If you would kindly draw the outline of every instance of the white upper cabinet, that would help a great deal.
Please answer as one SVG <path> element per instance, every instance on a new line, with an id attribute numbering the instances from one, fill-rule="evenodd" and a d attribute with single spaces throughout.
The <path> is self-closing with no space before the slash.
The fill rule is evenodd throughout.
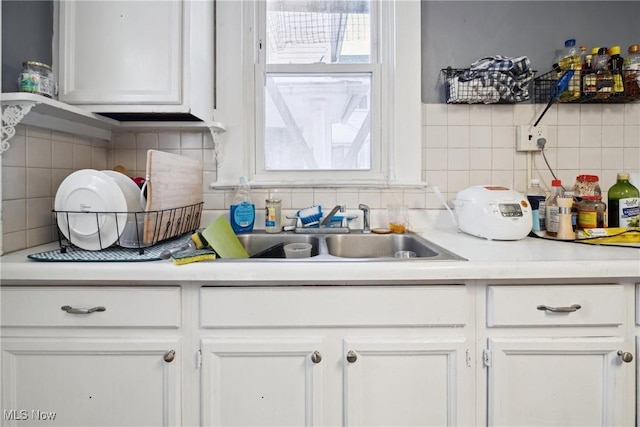
<path id="1" fill-rule="evenodd" d="M 135 118 L 139 114 L 151 113 L 176 115 L 209 121 L 213 119 L 214 93 L 214 1 L 168 0 L 138 1 L 82 1 L 60 1 L 59 6 L 59 99 L 64 102 L 77 105 L 96 113 L 114 113 L 109 116 L 121 120 L 128 114 Z"/>

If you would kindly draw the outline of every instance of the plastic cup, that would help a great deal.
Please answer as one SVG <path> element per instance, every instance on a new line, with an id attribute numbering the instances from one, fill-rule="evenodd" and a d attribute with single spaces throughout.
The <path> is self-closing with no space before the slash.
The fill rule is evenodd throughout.
<path id="1" fill-rule="evenodd" d="M 389 224 L 389 229 L 394 233 L 403 233 L 406 231 L 408 223 L 408 208 L 405 206 L 389 206 L 387 209 Z"/>
<path id="2" fill-rule="evenodd" d="M 309 243 L 300 242 L 302 243 L 294 243 L 288 244 L 284 246 L 285 258 L 307 258 L 311 256 L 312 245 Z"/>

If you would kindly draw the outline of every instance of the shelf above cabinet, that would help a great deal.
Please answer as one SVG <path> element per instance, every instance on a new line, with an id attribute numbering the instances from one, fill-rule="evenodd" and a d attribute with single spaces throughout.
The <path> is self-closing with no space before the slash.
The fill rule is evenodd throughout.
<path id="1" fill-rule="evenodd" d="M 15 128 L 19 123 L 96 139 L 110 140 L 113 131 L 140 131 L 153 129 L 157 131 L 170 130 L 208 130 L 212 133 L 220 133 L 226 130 L 223 124 L 216 122 L 172 122 L 160 121 L 126 122 L 117 121 L 56 100 L 32 93 L 16 92 L 18 93 L 0 93 L 0 98 L 2 106 L 2 134 L 0 154 L 9 148 L 9 141 L 15 134 Z"/>

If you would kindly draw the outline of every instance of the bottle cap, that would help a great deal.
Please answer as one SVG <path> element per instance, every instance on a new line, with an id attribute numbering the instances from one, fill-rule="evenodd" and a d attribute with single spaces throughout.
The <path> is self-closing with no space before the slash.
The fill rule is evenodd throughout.
<path id="1" fill-rule="evenodd" d="M 618 173 L 617 176 L 617 180 L 629 180 L 630 176 L 628 173 Z"/>
<path id="2" fill-rule="evenodd" d="M 586 52 L 588 48 L 587 47 L 586 45 L 582 45 L 579 47 L 580 51 L 585 52 Z"/>
<path id="3" fill-rule="evenodd" d="M 598 54 L 600 48 L 598 47 L 594 47 L 593 49 L 592 47 L 591 54 L 594 55 Z"/>
<path id="4" fill-rule="evenodd" d="M 561 180 L 552 180 L 552 186 L 558 187 L 561 186 Z"/>
<path id="5" fill-rule="evenodd" d="M 597 53 L 599 54 L 597 55 L 607 55 L 608 49 L 606 47 L 603 47 L 599 48 Z"/>
<path id="6" fill-rule="evenodd" d="M 640 45 L 636 44 L 632 44 L 634 45 L 630 45 L 628 49 L 628 53 L 631 54 L 640 53 Z"/>
<path id="7" fill-rule="evenodd" d="M 578 181 L 585 182 L 595 182 L 599 180 L 599 177 L 596 175 L 588 175 L 585 174 L 577 176 L 576 180 Z"/>
<path id="8" fill-rule="evenodd" d="M 618 56 L 621 52 L 621 49 L 619 45 L 615 45 L 610 47 L 609 52 L 610 55 L 614 55 L 618 54 Z"/>
<path id="9" fill-rule="evenodd" d="M 571 47 L 575 46 L 576 42 L 576 40 L 574 39 L 569 39 L 564 42 L 565 47 Z"/>

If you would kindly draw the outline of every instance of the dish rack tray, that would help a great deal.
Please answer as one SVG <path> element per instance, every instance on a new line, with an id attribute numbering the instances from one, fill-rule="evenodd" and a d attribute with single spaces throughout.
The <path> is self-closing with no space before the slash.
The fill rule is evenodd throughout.
<path id="1" fill-rule="evenodd" d="M 53 210 L 61 253 L 65 253 L 68 248 L 78 248 L 72 236 L 71 230 L 72 218 L 82 215 L 95 218 L 96 228 L 94 245 L 97 250 L 103 250 L 113 245 L 103 241 L 103 233 L 99 227 L 104 221 L 105 216 L 113 215 L 118 239 L 112 244 L 122 247 L 137 249 L 143 255 L 145 249 L 162 241 L 190 232 L 195 232 L 200 226 L 203 207 L 203 202 L 169 209 L 149 211 L 131 212 L 81 211 L 61 211 Z M 122 215 L 126 214 L 127 221 L 122 220 Z M 65 233 L 60 227 L 66 227 Z M 134 227 L 127 227 L 132 223 Z"/>

